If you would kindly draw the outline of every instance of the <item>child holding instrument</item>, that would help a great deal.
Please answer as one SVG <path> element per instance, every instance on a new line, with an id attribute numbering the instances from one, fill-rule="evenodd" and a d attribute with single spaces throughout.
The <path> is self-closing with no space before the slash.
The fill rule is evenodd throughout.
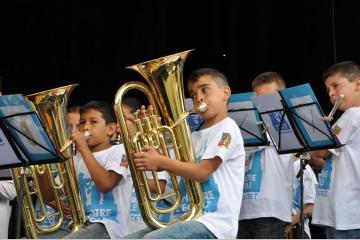
<path id="1" fill-rule="evenodd" d="M 343 146 L 336 149 L 322 150 L 311 152 L 311 157 L 316 157 L 325 158 L 325 164 L 320 175 L 314 207 L 313 214 L 312 223 L 324 226 L 326 227 L 327 238 L 360 238 L 360 166 L 359 162 L 360 148 L 359 149 L 360 138 L 360 66 L 354 62 L 348 61 L 335 64 L 325 71 L 323 77 L 325 84 L 331 103 L 334 104 L 343 94 L 344 98 L 338 108 L 345 113 L 333 124 L 332 128 Z"/>

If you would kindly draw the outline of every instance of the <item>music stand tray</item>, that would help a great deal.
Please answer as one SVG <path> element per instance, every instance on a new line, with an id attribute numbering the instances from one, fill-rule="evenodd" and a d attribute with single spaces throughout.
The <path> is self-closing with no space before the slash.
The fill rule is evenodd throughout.
<path id="1" fill-rule="evenodd" d="M 261 96 L 255 96 L 251 99 L 260 113 L 268 129 L 269 134 L 276 149 L 279 154 L 292 153 L 298 153 L 300 160 L 300 170 L 297 175 L 300 179 L 301 196 L 300 207 L 301 238 L 304 238 L 304 223 L 303 204 L 304 198 L 303 190 L 304 186 L 303 179 L 303 174 L 306 164 L 310 160 L 309 156 L 303 153 L 305 152 L 324 149 L 337 148 L 341 147 L 341 144 L 332 130 L 328 122 L 324 120 L 324 114 L 312 89 L 309 83 L 285 89 L 276 92 Z"/>
<path id="2" fill-rule="evenodd" d="M 229 99 L 228 110 L 229 117 L 231 117 L 237 124 L 240 129 L 244 142 L 244 147 L 260 146 L 264 146 L 269 145 L 269 141 L 263 126 L 261 117 L 259 113 L 251 101 L 251 97 L 256 94 L 253 92 L 247 92 L 249 93 L 232 94 Z M 204 121 L 200 115 L 195 112 L 187 117 L 191 132 L 192 131 L 197 131 L 203 129 L 204 125 Z M 192 99 L 188 98 L 185 101 L 185 107 L 187 111 L 191 110 L 193 107 Z"/>
<path id="3" fill-rule="evenodd" d="M 288 88 L 272 93 L 265 95 L 252 97 L 252 101 L 258 110 L 265 124 L 268 128 L 269 135 L 278 153 L 281 154 L 310 151 L 317 150 L 335 148 L 341 147 L 341 144 L 332 130 L 328 122 L 323 119 L 324 114 L 309 83 L 294 87 Z"/>
<path id="4" fill-rule="evenodd" d="M 17 94 L 15 95 L 10 95 L 0 96 L 0 169 L 10 168 L 24 166 L 51 163 L 61 162 L 66 160 L 64 156 L 56 149 L 38 116 L 33 110 L 22 94 Z"/>
<path id="5" fill-rule="evenodd" d="M 251 97 L 255 96 L 255 92 L 248 92 L 246 93 L 232 94 L 229 99 L 228 108 L 229 117 L 234 119 L 241 131 L 244 142 L 244 147 L 260 146 L 264 146 L 269 145 L 269 141 L 266 132 L 262 123 L 262 119 L 259 113 L 252 102 Z"/>

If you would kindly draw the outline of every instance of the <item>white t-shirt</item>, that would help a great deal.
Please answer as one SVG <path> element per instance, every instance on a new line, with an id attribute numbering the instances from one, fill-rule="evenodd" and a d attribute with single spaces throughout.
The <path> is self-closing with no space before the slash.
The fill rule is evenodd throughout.
<path id="1" fill-rule="evenodd" d="M 317 180 L 312 168 L 308 165 L 307 164 L 303 173 L 303 196 L 304 201 L 303 202 L 303 207 L 307 204 L 313 204 L 315 200 Z M 296 177 L 300 169 L 300 161 L 299 159 L 294 162 L 294 174 L 295 178 L 294 184 L 294 192 L 292 204 L 292 213 L 295 214 L 300 212 L 301 198 L 300 178 L 301 177 L 297 178 Z M 304 229 L 310 239 L 311 237 L 309 223 L 309 218 L 305 218 L 304 223 Z"/>
<path id="2" fill-rule="evenodd" d="M 262 147 L 257 151 L 249 156 L 246 160 L 246 165 L 244 185 L 243 201 L 239 217 L 239 220 L 251 219 L 267 217 L 273 217 L 281 220 L 285 222 L 291 222 L 292 218 L 291 207 L 293 187 L 293 156 L 290 154 L 285 154 L 279 155 L 272 143 L 270 146 Z"/>
<path id="3" fill-rule="evenodd" d="M 325 160 L 325 164 L 319 177 L 319 182 L 313 213 L 312 223 L 333 227 L 338 230 L 360 229 L 360 107 L 353 107 L 346 110 L 338 121 L 333 125 L 333 129 L 341 143 L 345 145 L 340 148 L 330 150 L 332 154 Z"/>
<path id="4" fill-rule="evenodd" d="M 195 220 L 203 223 L 218 239 L 227 239 L 236 237 L 238 225 L 238 217 L 242 200 L 242 191 L 244 175 L 245 155 L 242 136 L 238 127 L 234 120 L 228 117 L 208 128 L 192 133 L 192 141 L 197 162 L 199 162 L 204 159 L 211 159 L 217 156 L 221 158 L 222 162 L 218 168 L 213 173 L 206 182 L 202 183 L 202 189 L 204 194 L 203 215 Z"/>
<path id="5" fill-rule="evenodd" d="M 16 196 L 17 195 L 15 187 L 13 181 L 9 180 L 4 180 L 0 181 L 0 210 L 1 214 L 0 221 L 0 239 L 7 239 L 8 237 L 8 232 L 9 222 L 11 214 L 11 207 L 9 204 L 9 200 L 13 200 Z"/>
<path id="6" fill-rule="evenodd" d="M 124 147 L 121 143 L 120 145 L 114 145 L 107 149 L 102 151 L 92 153 L 101 166 L 107 170 L 111 170 L 123 176 L 119 183 L 110 191 L 106 193 L 102 193 L 96 186 L 89 173 L 85 163 L 80 154 L 77 154 L 74 159 L 74 164 L 77 171 L 80 188 L 83 204 L 86 214 L 91 222 L 100 222 L 104 224 L 111 238 L 120 238 L 126 236 L 128 233 L 129 210 L 131 194 L 131 184 L 126 183 L 127 177 L 127 169 L 124 164 L 126 160 Z"/>
<path id="7" fill-rule="evenodd" d="M 173 211 L 169 213 L 161 214 L 157 214 L 157 217 L 161 222 L 166 223 L 175 223 L 179 221 L 190 209 L 190 205 L 187 188 L 185 178 L 184 178 L 180 176 L 176 176 L 180 194 L 180 202 L 178 207 Z M 174 206 L 174 205 L 176 201 L 176 196 L 174 195 L 170 197 L 169 197 L 164 200 L 158 202 L 157 207 L 160 209 L 167 209 Z M 175 192 L 174 191 L 173 183 L 169 174 L 166 175 L 167 179 L 167 183 L 165 189 L 165 195 L 169 195 Z"/>
<path id="8" fill-rule="evenodd" d="M 130 234 L 136 232 L 145 228 L 147 228 L 147 226 L 144 222 L 142 218 L 138 200 L 137 197 L 134 186 L 132 189 L 130 205 L 129 219 L 128 234 Z M 160 172 L 157 172 L 157 176 L 159 180 L 163 180 L 167 181 L 167 173 L 164 171 Z M 147 171 L 146 174 L 149 179 L 153 179 L 151 172 Z M 128 181 L 132 183 L 132 178 L 129 170 L 128 172 Z"/>

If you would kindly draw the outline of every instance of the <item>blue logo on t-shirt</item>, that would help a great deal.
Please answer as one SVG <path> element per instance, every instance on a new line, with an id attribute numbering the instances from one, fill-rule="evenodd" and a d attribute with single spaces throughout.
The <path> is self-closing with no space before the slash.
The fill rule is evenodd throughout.
<path id="1" fill-rule="evenodd" d="M 215 181 L 213 176 L 211 175 L 205 183 L 201 183 L 202 188 L 203 192 L 203 211 L 206 212 L 213 212 L 217 210 L 217 206 L 220 196 L 220 194 L 217 183 Z M 196 157 L 196 162 L 198 163 L 202 160 L 202 155 Z"/>
<path id="2" fill-rule="evenodd" d="M 294 192 L 292 204 L 292 208 L 296 210 L 297 211 L 301 210 L 300 209 L 301 192 L 300 185 L 300 179 L 298 178 L 296 178 L 294 185 Z"/>
<path id="3" fill-rule="evenodd" d="M 217 183 L 215 181 L 213 176 L 210 176 L 206 182 L 201 184 L 202 185 L 203 193 L 203 208 L 204 212 L 213 212 L 217 210 L 217 205 L 219 200 L 220 194 L 219 192 Z"/>
<path id="4" fill-rule="evenodd" d="M 91 178 L 84 178 L 84 174 L 80 172 L 79 177 L 79 182 L 81 195 L 84 202 L 83 205 L 86 213 L 89 214 L 89 218 L 92 220 L 100 220 L 109 219 L 118 223 L 119 223 L 116 217 L 117 215 L 117 205 L 114 198 L 112 190 L 106 193 L 100 192 Z"/>
<path id="5" fill-rule="evenodd" d="M 129 214 L 130 216 L 130 221 L 133 222 L 142 222 L 142 218 L 141 215 L 137 198 L 136 193 L 134 187 L 132 193 L 131 197 L 130 208 Z"/>
<path id="6" fill-rule="evenodd" d="M 333 168 L 333 162 L 332 155 L 331 155 L 325 159 L 325 163 L 320 174 L 317 189 L 317 196 L 322 197 L 327 196 L 328 194 L 328 190 L 330 189 L 331 185 L 331 176 Z"/>
<path id="7" fill-rule="evenodd" d="M 263 173 L 261 163 L 261 157 L 263 150 L 261 150 L 254 153 L 254 154 L 249 157 L 251 159 L 247 168 L 245 172 L 244 184 L 243 193 L 244 191 L 243 199 L 256 199 L 257 194 L 260 192 L 262 179 L 262 175 Z"/>
<path id="8" fill-rule="evenodd" d="M 165 222 L 173 222 L 178 220 L 179 219 L 189 211 L 190 205 L 188 195 L 187 193 L 185 181 L 183 177 L 181 177 L 179 184 L 179 189 L 181 198 L 179 207 L 174 211 L 170 213 L 162 214 L 158 214 L 158 217 L 160 221 Z M 169 208 L 173 205 L 171 203 L 165 200 L 164 200 L 157 202 L 157 207 L 162 208 Z M 173 188 L 172 185 L 173 187 L 172 181 L 168 181 L 168 184 L 169 188 Z"/>

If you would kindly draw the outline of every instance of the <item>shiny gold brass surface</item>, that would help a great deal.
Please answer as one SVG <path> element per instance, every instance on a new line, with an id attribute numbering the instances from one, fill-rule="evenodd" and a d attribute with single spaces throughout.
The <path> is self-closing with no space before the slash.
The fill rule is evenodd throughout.
<path id="1" fill-rule="evenodd" d="M 137 82 L 129 82 L 124 84 L 118 91 L 115 97 L 115 108 L 122 132 L 127 153 L 130 168 L 142 216 L 145 223 L 150 227 L 156 229 L 170 225 L 178 221 L 168 222 L 164 222 L 159 219 L 159 214 L 171 213 L 178 208 L 183 198 L 187 197 L 189 200 L 189 210 L 178 220 L 183 221 L 194 219 L 202 214 L 202 192 L 200 183 L 186 179 L 186 194 L 182 195 L 179 189 L 178 177 L 172 173 L 168 173 L 171 179 L 173 188 L 173 192 L 164 194 L 160 191 L 158 181 L 155 182 L 158 190 L 156 194 L 150 192 L 147 180 L 147 176 L 145 172 L 136 170 L 132 157 L 132 153 L 141 151 L 142 146 L 147 145 L 152 146 L 163 154 L 178 160 L 190 162 L 195 162 L 195 155 L 192 147 L 189 127 L 186 120 L 179 122 L 178 119 L 183 118 L 185 111 L 184 103 L 183 80 L 182 75 L 184 63 L 188 55 L 192 50 L 179 53 L 131 66 L 127 68 L 134 70 L 142 75 L 148 84 Z M 122 109 L 122 100 L 127 92 L 134 89 L 139 90 L 145 94 L 154 109 L 154 115 L 141 117 L 135 121 L 137 132 L 134 136 L 130 136 Z M 168 208 L 158 208 L 157 203 L 161 200 L 170 198 L 174 199 Z M 157 173 L 152 171 L 153 179 L 157 180 Z M 163 125 L 159 123 L 158 116 L 164 121 Z"/>
<path id="2" fill-rule="evenodd" d="M 24 174 L 25 181 L 23 186 L 24 192 L 24 197 L 22 209 L 24 219 L 25 231 L 28 238 L 38 238 L 40 233 L 50 233 L 56 231 L 62 224 L 65 218 L 62 211 L 61 200 L 67 201 L 70 207 L 71 216 L 73 223 L 72 231 L 75 231 L 82 227 L 85 221 L 85 214 L 82 203 L 77 179 L 75 173 L 72 158 L 72 142 L 70 139 L 71 132 L 67 119 L 67 105 L 69 96 L 74 88 L 78 84 L 74 84 L 26 96 L 26 98 L 38 115 L 43 125 L 55 146 L 68 160 L 61 163 L 22 167 L 12 169 L 12 174 L 17 191 L 19 191 L 21 174 Z M 50 195 L 54 196 L 55 204 L 57 209 L 55 213 L 51 214 L 47 214 L 45 210 L 46 201 L 44 197 L 45 194 L 41 192 L 41 186 L 44 182 L 50 185 L 46 187 L 51 191 Z M 54 219 L 58 220 L 49 227 L 44 227 L 42 223 L 47 220 Z M 35 199 L 37 199 L 41 213 L 35 211 Z M 63 194 L 67 197 L 64 199 L 60 196 Z"/>

